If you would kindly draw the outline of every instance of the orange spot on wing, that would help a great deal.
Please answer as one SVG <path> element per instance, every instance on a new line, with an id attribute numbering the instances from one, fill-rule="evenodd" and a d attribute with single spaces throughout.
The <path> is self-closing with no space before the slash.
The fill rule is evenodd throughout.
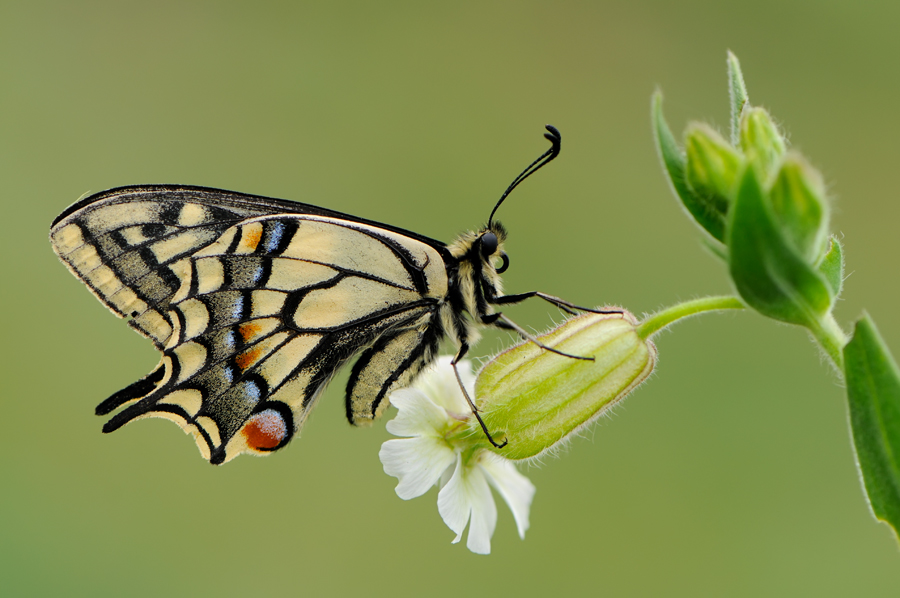
<path id="1" fill-rule="evenodd" d="M 262 235 L 262 226 L 257 223 L 247 226 L 243 229 L 240 243 L 251 251 L 254 251 L 260 242 Z"/>
<path id="2" fill-rule="evenodd" d="M 244 426 L 242 432 L 249 448 L 257 450 L 270 450 L 276 448 L 284 439 L 287 434 L 287 426 L 280 413 L 272 409 L 268 409 L 252 416 Z"/>
<path id="3" fill-rule="evenodd" d="M 262 348 L 256 347 L 245 352 L 237 356 L 235 360 L 236 365 L 243 370 L 245 370 L 254 364 L 259 358 L 262 353 Z"/>
<path id="4" fill-rule="evenodd" d="M 242 338 L 244 343 L 250 342 L 262 329 L 261 325 L 254 323 L 244 323 L 239 325 L 238 330 Z"/>

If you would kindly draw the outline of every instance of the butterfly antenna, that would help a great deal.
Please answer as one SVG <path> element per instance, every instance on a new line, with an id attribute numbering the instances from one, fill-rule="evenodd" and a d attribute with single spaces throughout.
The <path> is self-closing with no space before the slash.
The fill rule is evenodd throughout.
<path id="1" fill-rule="evenodd" d="M 503 194 L 496 204 L 491 213 L 489 218 L 487 227 L 490 228 L 494 214 L 509 194 L 525 179 L 558 156 L 561 148 L 561 135 L 558 129 L 551 125 L 544 126 L 548 132 L 543 136 L 552 143 L 551 148 L 529 165 L 521 174 L 516 177 Z"/>

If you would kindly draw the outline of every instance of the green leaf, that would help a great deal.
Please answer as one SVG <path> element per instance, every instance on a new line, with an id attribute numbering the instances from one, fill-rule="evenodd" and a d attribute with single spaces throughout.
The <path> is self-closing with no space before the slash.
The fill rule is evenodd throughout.
<path id="1" fill-rule="evenodd" d="M 702 237 L 701 242 L 705 248 L 714 256 L 720 259 L 724 262 L 728 263 L 728 251 L 726 246 L 708 237 Z"/>
<path id="2" fill-rule="evenodd" d="M 732 208 L 728 231 L 729 265 L 731 276 L 741 297 L 748 305 L 764 315 L 782 321 L 816 329 L 820 328 L 823 318 L 830 310 L 832 303 L 831 289 L 822 275 L 798 255 L 782 236 L 781 232 L 775 225 L 762 188 L 753 167 L 747 167 L 739 181 L 737 194 Z"/>
<path id="3" fill-rule="evenodd" d="M 731 107 L 731 141 L 734 146 L 739 146 L 741 117 L 744 108 L 749 102 L 748 94 L 737 57 L 730 51 L 727 52 L 727 59 L 730 103 Z"/>
<path id="4" fill-rule="evenodd" d="M 652 122 L 658 151 L 673 191 L 691 217 L 706 231 L 715 239 L 720 242 L 724 241 L 725 217 L 712 208 L 701 198 L 692 193 L 687 184 L 685 176 L 686 164 L 686 158 L 684 152 L 678 145 L 662 113 L 662 94 L 658 91 L 654 93 L 652 104 Z"/>
<path id="5" fill-rule="evenodd" d="M 827 251 L 818 267 L 819 271 L 825 279 L 832 291 L 832 296 L 835 298 L 839 297 L 842 290 L 843 281 L 844 263 L 841 244 L 833 235 L 830 240 L 830 245 Z"/>
<path id="6" fill-rule="evenodd" d="M 853 337 L 844 348 L 846 382 L 853 441 L 868 500 L 875 517 L 891 526 L 896 534 L 900 526 L 900 371 L 868 314 L 864 314 L 862 319 L 857 323 Z"/>

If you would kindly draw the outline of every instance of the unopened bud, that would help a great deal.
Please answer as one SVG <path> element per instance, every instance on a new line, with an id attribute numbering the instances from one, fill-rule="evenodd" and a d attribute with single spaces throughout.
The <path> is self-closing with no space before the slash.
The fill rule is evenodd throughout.
<path id="1" fill-rule="evenodd" d="M 741 122 L 740 139 L 741 147 L 747 160 L 755 164 L 759 173 L 768 178 L 773 174 L 775 168 L 786 151 L 786 146 L 784 138 L 765 109 L 758 107 L 754 107 L 744 111 Z"/>
<path id="2" fill-rule="evenodd" d="M 792 152 L 786 156 L 774 180 L 769 194 L 774 217 L 787 242 L 810 264 L 816 263 L 825 253 L 828 236 L 829 212 L 828 205 L 825 195 L 825 187 L 820 174 L 813 168 L 798 154 Z"/>
<path id="3" fill-rule="evenodd" d="M 686 168 L 686 181 L 696 195 L 705 200 L 708 210 L 725 215 L 728 210 L 728 205 L 734 190 L 734 184 L 742 165 L 742 158 L 734 148 L 712 128 L 702 123 L 696 123 L 689 126 L 685 134 Z"/>

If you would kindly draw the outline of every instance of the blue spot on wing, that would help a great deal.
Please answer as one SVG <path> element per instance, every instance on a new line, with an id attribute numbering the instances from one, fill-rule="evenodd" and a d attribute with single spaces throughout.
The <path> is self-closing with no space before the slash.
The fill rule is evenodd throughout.
<path id="1" fill-rule="evenodd" d="M 238 295 L 236 298 L 232 308 L 232 319 L 236 320 L 240 320 L 242 318 L 244 311 L 244 303 L 245 299 L 243 295 Z"/>
<path id="2" fill-rule="evenodd" d="M 244 393 L 247 398 L 252 399 L 254 403 L 258 402 L 261 396 L 261 392 L 259 386 L 255 382 L 251 380 L 247 380 L 244 384 Z"/>
<path id="3" fill-rule="evenodd" d="M 284 224 L 276 221 L 277 222 L 272 223 L 269 232 L 268 238 L 264 247 L 269 254 L 275 251 L 279 245 L 283 236 L 285 228 Z"/>
<path id="4" fill-rule="evenodd" d="M 233 329 L 229 329 L 222 339 L 223 344 L 225 345 L 227 349 L 233 351 L 236 345 L 235 338 L 235 333 Z"/>

